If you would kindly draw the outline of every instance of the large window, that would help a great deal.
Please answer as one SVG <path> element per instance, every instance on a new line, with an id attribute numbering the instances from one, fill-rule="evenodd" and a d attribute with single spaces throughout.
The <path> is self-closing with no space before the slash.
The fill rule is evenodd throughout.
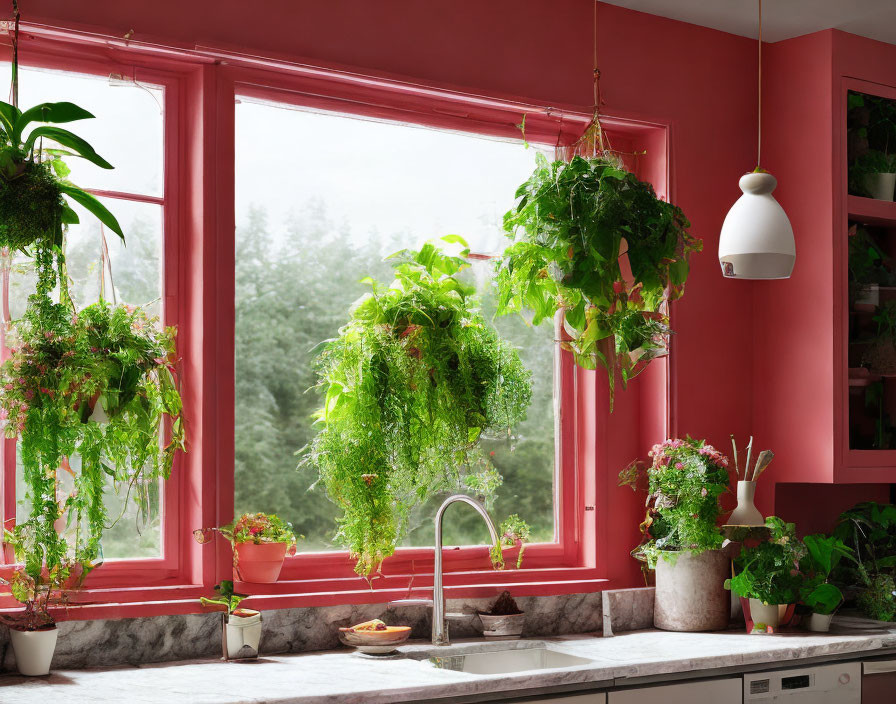
<path id="1" fill-rule="evenodd" d="M 127 245 L 78 205 L 73 206 L 82 222 L 69 228 L 66 253 L 74 300 L 79 309 L 98 300 L 144 306 L 151 314 L 164 316 L 162 274 L 164 186 L 163 143 L 164 91 L 157 86 L 101 76 L 25 68 L 20 71 L 20 105 L 26 108 L 42 102 L 73 101 L 97 117 L 77 123 L 71 127 L 117 168 L 107 171 L 77 157 L 67 159 L 73 182 L 95 193 L 116 216 L 125 232 Z M 102 547 L 105 559 L 162 557 L 162 499 L 159 483 L 149 486 L 150 508 L 148 515 L 138 515 L 132 503 L 126 509 L 122 500 L 128 488 L 108 486 L 105 498 L 112 525 L 104 534 Z M 12 321 L 21 316 L 34 286 L 34 277 L 28 257 L 9 255 L 3 258 L 6 271 L 3 295 Z M 22 478 L 22 470 L 11 444 L 6 444 L 4 491 L 14 486 L 16 495 L 3 501 L 9 514 L 13 497 L 16 517 L 26 517 L 30 509 Z M 69 473 L 58 471 L 59 495 L 72 490 Z M 0 71 L 0 84 L 9 81 L 9 63 Z M 69 459 L 74 470 L 80 465 L 78 456 Z"/>
<path id="2" fill-rule="evenodd" d="M 334 542 L 336 508 L 315 485 L 314 469 L 297 470 L 295 453 L 314 437 L 311 414 L 321 405 L 312 368 L 317 344 L 336 335 L 352 302 L 366 290 L 359 280 L 368 275 L 389 281 L 391 270 L 383 256 L 449 234 L 461 234 L 480 257 L 500 252 L 506 244 L 501 225 L 503 215 L 514 203 L 514 193 L 534 167 L 535 148 L 526 148 L 521 140 L 501 140 L 473 135 L 240 99 L 236 107 L 235 470 L 234 510 L 276 512 L 306 536 L 299 549 L 305 551 L 339 549 Z M 532 525 L 534 541 L 551 542 L 556 538 L 554 492 L 553 330 L 547 325 L 534 329 L 517 316 L 495 319 L 499 332 L 517 347 L 526 366 L 533 372 L 533 398 L 527 420 L 505 436 L 486 439 L 490 457 L 504 478 L 492 512 L 497 519 L 516 512 Z M 488 543 L 486 528 L 472 511 L 457 511 L 446 524 L 446 543 L 462 546 Z M 440 497 L 413 515 L 406 546 L 433 545 L 432 520 Z M 469 273 L 481 294 L 484 313 L 491 320 L 495 305 L 490 262 L 476 257 Z M 269 135 L 263 142 L 275 147 L 259 149 L 260 135 Z"/>

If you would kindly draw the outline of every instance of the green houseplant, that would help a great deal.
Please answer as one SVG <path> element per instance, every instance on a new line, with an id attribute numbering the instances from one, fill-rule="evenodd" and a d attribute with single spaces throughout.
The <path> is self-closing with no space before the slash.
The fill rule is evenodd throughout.
<path id="1" fill-rule="evenodd" d="M 497 484 L 494 468 L 478 444 L 483 433 L 505 431 L 524 417 L 531 396 L 530 375 L 511 346 L 502 341 L 482 317 L 472 287 L 457 275 L 468 267 L 465 241 L 452 235 L 444 239 L 463 248 L 459 256 L 449 255 L 431 243 L 416 251 L 403 251 L 392 256 L 396 279 L 389 285 L 366 279 L 372 290 L 353 305 L 349 322 L 340 329 L 338 337 L 326 342 L 316 364 L 325 403 L 316 416 L 321 428 L 306 451 L 304 460 L 318 468 L 320 480 L 331 499 L 342 509 L 337 538 L 350 549 L 358 573 L 368 577 L 393 551 L 406 530 L 411 509 L 444 490 L 470 490 L 484 493 L 486 500 Z"/>
<path id="2" fill-rule="evenodd" d="M 796 537 L 794 524 L 785 522 L 777 517 L 771 516 L 766 519 L 766 525 L 770 530 L 770 538 L 752 547 L 744 546 L 734 563 L 735 576 L 725 581 L 725 586 L 739 596 L 749 600 L 750 615 L 755 627 L 761 630 L 766 626 L 776 628 L 781 620 L 780 607 L 794 604 L 799 596 L 802 578 L 799 568 L 800 561 L 806 553 L 806 549 Z"/>
<path id="3" fill-rule="evenodd" d="M 724 548 L 724 539 L 718 526 L 721 510 L 719 498 L 729 487 L 728 458 L 703 440 L 687 439 L 668 439 L 653 447 L 649 454 L 652 462 L 646 473 L 648 486 L 647 515 L 642 526 L 644 541 L 632 554 L 656 569 L 655 625 L 666 630 L 713 630 L 727 627 L 730 608 L 723 586 L 730 560 Z M 644 472 L 641 463 L 633 463 L 620 474 L 620 483 L 636 489 Z M 699 595 L 684 591 L 679 585 L 685 581 L 702 586 Z M 694 575 L 705 575 L 695 580 Z"/>
<path id="4" fill-rule="evenodd" d="M 834 530 L 834 536 L 850 546 L 854 552 L 855 561 L 840 562 L 835 571 L 835 580 L 858 590 L 856 603 L 867 617 L 881 621 L 896 621 L 896 519 L 896 505 L 864 502 L 841 514 Z"/>
<path id="5" fill-rule="evenodd" d="M 200 597 L 200 603 L 204 606 L 225 608 L 222 617 L 222 652 L 225 660 L 236 659 L 249 659 L 257 657 L 262 627 L 261 615 L 258 611 L 239 607 L 240 603 L 250 595 L 234 592 L 234 582 L 225 579 L 213 588 L 218 595 L 210 598 Z"/>
<path id="6" fill-rule="evenodd" d="M 517 191 L 518 203 L 504 218 L 505 231 L 513 241 L 496 264 L 499 293 L 498 314 L 531 310 L 536 325 L 562 312 L 565 347 L 573 352 L 577 362 L 585 368 L 606 367 L 610 378 L 611 399 L 617 376 L 623 387 L 653 359 L 666 353 L 669 332 L 668 303 L 683 295 L 691 253 L 702 250 L 702 242 L 688 233 L 689 223 L 679 208 L 658 198 L 652 187 L 605 157 L 575 157 L 568 163 L 561 161 L 550 162 L 538 153 L 536 170 Z"/>
<path id="7" fill-rule="evenodd" d="M 297 538 L 291 525 L 274 514 L 258 513 L 244 514 L 234 521 L 218 528 L 196 530 L 193 535 L 200 544 L 210 541 L 216 532 L 230 542 L 233 552 L 234 577 L 244 582 L 257 583 L 271 583 L 277 581 L 286 555 L 295 553 Z"/>
<path id="8" fill-rule="evenodd" d="M 863 355 L 862 360 L 873 374 L 890 375 L 896 374 L 896 300 L 889 300 L 882 303 L 873 317 L 873 321 L 876 325 L 876 335 L 870 343 Z"/>
<path id="9" fill-rule="evenodd" d="M 881 97 L 862 93 L 850 92 L 848 96 L 847 124 L 849 164 L 849 192 L 857 195 L 892 201 L 896 184 L 896 101 Z"/>
<path id="10" fill-rule="evenodd" d="M 831 582 L 831 575 L 843 557 L 852 558 L 853 551 L 841 540 L 833 536 L 828 537 L 822 534 L 807 535 L 802 541 L 807 552 L 800 563 L 800 570 L 804 577 L 804 581 L 800 588 L 800 600 L 812 610 L 808 626 L 809 630 L 824 632 L 828 631 L 834 614 L 843 602 L 844 596 L 839 587 Z"/>

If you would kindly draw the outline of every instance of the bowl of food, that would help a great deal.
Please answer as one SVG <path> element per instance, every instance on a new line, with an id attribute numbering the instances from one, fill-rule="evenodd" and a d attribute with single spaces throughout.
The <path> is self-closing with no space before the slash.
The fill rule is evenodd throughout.
<path id="1" fill-rule="evenodd" d="M 339 628 L 339 638 L 342 643 L 348 646 L 357 648 L 361 652 L 367 654 L 388 654 L 393 652 L 410 637 L 411 627 L 407 626 L 387 626 L 382 620 L 375 619 L 349 627 Z"/>

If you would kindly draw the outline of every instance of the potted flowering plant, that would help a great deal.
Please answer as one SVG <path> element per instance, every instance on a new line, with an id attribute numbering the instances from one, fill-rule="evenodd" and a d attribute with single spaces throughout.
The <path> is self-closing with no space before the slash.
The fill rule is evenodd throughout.
<path id="1" fill-rule="evenodd" d="M 656 569 L 655 626 L 666 630 L 689 631 L 714 630 L 727 627 L 731 605 L 723 586 L 729 563 L 725 540 L 718 526 L 721 509 L 718 498 L 729 488 L 728 458 L 703 440 L 686 439 L 668 439 L 653 447 L 649 454 L 653 462 L 646 472 L 648 486 L 647 515 L 642 526 L 644 541 L 632 554 Z M 620 483 L 636 489 L 643 474 L 641 463 L 635 462 L 620 474 Z"/>
<path id="2" fill-rule="evenodd" d="M 235 592 L 233 581 L 224 580 L 213 588 L 218 596 L 210 598 L 201 597 L 200 602 L 203 606 L 224 607 L 222 635 L 222 650 L 224 660 L 257 658 L 262 627 L 261 615 L 259 611 L 239 607 L 240 603 L 250 595 Z"/>
<path id="3" fill-rule="evenodd" d="M 792 606 L 797 600 L 803 580 L 799 568 L 800 560 L 806 555 L 806 549 L 796 537 L 794 524 L 785 522 L 777 517 L 771 516 L 766 519 L 766 525 L 770 530 L 770 538 L 752 547 L 744 546 L 734 562 L 735 576 L 725 581 L 725 587 L 749 602 L 744 612 L 752 622 L 756 630 L 763 632 L 768 628 L 774 629 L 781 623 L 788 620 L 788 612 L 792 613 Z"/>
<path id="4" fill-rule="evenodd" d="M 246 513 L 233 522 L 217 528 L 196 530 L 193 535 L 200 544 L 208 542 L 216 532 L 231 542 L 233 553 L 234 578 L 242 582 L 259 583 L 272 583 L 277 581 L 286 555 L 295 553 L 297 539 L 290 523 L 284 521 L 274 514 L 255 513 L 251 514 Z"/>
<path id="5" fill-rule="evenodd" d="M 531 532 L 530 526 L 516 514 L 512 514 L 505 519 L 500 526 L 498 542 L 492 547 L 491 554 L 492 563 L 495 569 L 503 569 L 505 565 L 504 552 L 508 548 L 512 553 L 516 550 L 516 569 L 521 568 L 525 546 L 529 541 Z"/>
<path id="6" fill-rule="evenodd" d="M 0 621 L 8 626 L 19 673 L 28 676 L 41 676 L 49 673 L 58 635 L 55 619 L 48 611 L 51 605 L 65 602 L 66 592 L 78 588 L 95 564 L 68 558 L 44 561 L 36 560 L 34 551 L 27 548 L 38 539 L 32 524 L 24 523 L 4 532 L 4 542 L 12 547 L 17 562 L 25 562 L 24 566 L 4 569 L 0 578 L 0 583 L 8 586 L 10 590 L 3 595 L 10 595 L 25 606 L 22 612 L 0 616 Z M 47 562 L 52 563 L 52 567 L 47 567 Z"/>

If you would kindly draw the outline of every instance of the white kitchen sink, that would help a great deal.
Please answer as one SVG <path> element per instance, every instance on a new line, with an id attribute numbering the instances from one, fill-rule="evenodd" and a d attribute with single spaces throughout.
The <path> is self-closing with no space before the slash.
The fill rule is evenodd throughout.
<path id="1" fill-rule="evenodd" d="M 432 653 L 429 661 L 435 667 L 474 674 L 490 675 L 558 668 L 566 668 L 591 664 L 591 660 L 544 647 L 496 650 L 453 655 L 451 654 Z"/>

